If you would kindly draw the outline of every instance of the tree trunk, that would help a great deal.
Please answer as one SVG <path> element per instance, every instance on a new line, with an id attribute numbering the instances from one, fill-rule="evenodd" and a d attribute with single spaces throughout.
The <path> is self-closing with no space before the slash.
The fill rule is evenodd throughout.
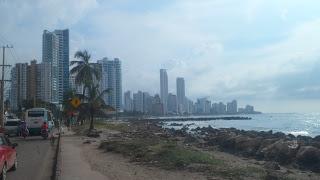
<path id="1" fill-rule="evenodd" d="M 92 108 L 90 111 L 90 126 L 89 131 L 93 130 L 94 128 L 93 120 L 94 114 Z"/>

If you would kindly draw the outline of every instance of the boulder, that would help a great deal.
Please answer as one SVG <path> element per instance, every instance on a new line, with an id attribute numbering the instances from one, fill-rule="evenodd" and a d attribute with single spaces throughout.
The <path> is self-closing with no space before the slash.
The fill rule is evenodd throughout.
<path id="1" fill-rule="evenodd" d="M 320 135 L 316 136 L 312 139 L 315 141 L 320 142 Z"/>
<path id="2" fill-rule="evenodd" d="M 304 136 L 298 135 L 297 138 L 297 140 L 301 142 L 301 144 L 308 145 L 313 141 L 313 138 L 308 136 Z"/>
<path id="3" fill-rule="evenodd" d="M 91 137 L 95 138 L 100 137 L 100 132 L 95 129 L 92 130 L 87 133 L 88 138 L 89 137 Z"/>
<path id="4" fill-rule="evenodd" d="M 262 149 L 261 152 L 264 156 L 265 159 L 268 160 L 279 162 L 281 164 L 287 164 L 291 163 L 294 159 L 296 155 L 299 146 L 295 144 L 298 142 L 294 141 L 285 141 L 282 139 Z"/>
<path id="5" fill-rule="evenodd" d="M 261 140 L 261 138 L 253 138 L 241 135 L 239 135 L 235 137 L 235 150 L 240 153 L 246 156 L 251 156 L 255 155 L 256 152 L 260 146 Z"/>
<path id="6" fill-rule="evenodd" d="M 296 157 L 297 159 L 297 164 L 301 167 L 309 169 L 316 172 L 320 172 L 320 149 L 317 148 L 312 146 L 302 146 L 297 153 Z"/>
<path id="7" fill-rule="evenodd" d="M 275 170 L 280 170 L 280 167 L 278 163 L 276 162 L 266 162 L 264 166 L 266 169 Z"/>
<path id="8" fill-rule="evenodd" d="M 227 151 L 234 151 L 235 149 L 235 136 L 229 135 L 231 136 L 227 137 L 219 142 L 220 147 L 221 147 Z"/>
<path id="9" fill-rule="evenodd" d="M 272 139 L 262 139 L 260 145 L 260 146 L 256 153 L 256 158 L 258 159 L 262 159 L 260 160 L 264 159 L 264 153 L 263 149 L 264 149 L 270 145 L 276 142 L 277 140 L 278 139 L 274 139 L 270 138 Z"/>
<path id="10" fill-rule="evenodd" d="M 184 142 L 184 143 L 188 144 L 193 143 L 199 143 L 199 139 L 196 137 L 192 135 L 189 134 L 185 137 Z"/>
<path id="11" fill-rule="evenodd" d="M 281 139 L 286 137 L 286 134 L 285 134 L 281 132 L 277 132 L 273 134 L 273 137 L 276 138 Z"/>

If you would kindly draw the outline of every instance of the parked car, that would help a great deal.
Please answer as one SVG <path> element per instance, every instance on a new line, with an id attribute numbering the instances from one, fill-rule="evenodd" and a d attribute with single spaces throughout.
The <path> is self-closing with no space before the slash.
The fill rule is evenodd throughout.
<path id="1" fill-rule="evenodd" d="M 21 120 L 16 118 L 14 119 L 7 118 L 5 122 L 5 134 L 9 136 L 17 136 L 19 132 L 19 127 L 21 123 Z"/>
<path id="2" fill-rule="evenodd" d="M 16 170 L 18 165 L 16 148 L 17 144 L 15 143 L 11 143 L 10 141 L 5 134 L 1 133 L 0 134 L 0 175 L 0 180 L 6 180 L 8 170 Z"/>

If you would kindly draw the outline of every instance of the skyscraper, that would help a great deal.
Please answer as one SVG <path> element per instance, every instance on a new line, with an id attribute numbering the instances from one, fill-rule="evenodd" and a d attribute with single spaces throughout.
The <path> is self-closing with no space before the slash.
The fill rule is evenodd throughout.
<path id="1" fill-rule="evenodd" d="M 168 112 L 174 114 L 176 114 L 178 110 L 177 101 L 177 96 L 171 93 L 169 93 L 168 96 Z"/>
<path id="2" fill-rule="evenodd" d="M 53 94 L 52 87 L 53 89 L 52 84 L 53 79 L 48 77 L 52 77 L 52 67 L 51 63 L 45 62 L 41 62 L 43 63 L 37 64 L 37 97 L 43 101 L 48 102 L 52 102 L 52 92 Z"/>
<path id="3" fill-rule="evenodd" d="M 128 112 L 134 111 L 133 110 L 133 100 L 131 96 L 131 91 L 126 91 L 124 94 L 124 110 Z"/>
<path id="4" fill-rule="evenodd" d="M 118 111 L 122 110 L 121 109 L 122 97 L 122 82 L 121 67 L 121 63 L 119 59 L 117 58 L 113 59 L 115 60 L 110 60 L 107 58 L 102 58 L 104 59 L 98 61 L 98 64 L 102 65 L 101 66 L 102 74 L 100 86 L 101 91 L 108 89 L 111 89 L 111 93 L 109 93 L 104 95 L 104 99 L 105 103 L 113 107 Z"/>
<path id="5" fill-rule="evenodd" d="M 148 92 L 143 92 L 143 112 L 146 114 L 151 114 L 152 112 L 152 103 L 153 97 L 151 96 L 150 95 Z"/>
<path id="6" fill-rule="evenodd" d="M 42 56 L 42 62 L 51 64 L 51 77 L 46 77 L 52 79 L 51 83 L 52 89 L 51 98 L 50 102 L 55 103 L 62 103 L 64 98 L 65 94 L 69 88 L 69 30 L 68 29 L 64 30 L 57 30 L 50 32 L 45 29 L 43 33 Z"/>
<path id="7" fill-rule="evenodd" d="M 160 69 L 160 96 L 161 102 L 163 105 L 163 111 L 165 115 L 167 112 L 167 107 L 168 91 L 168 78 L 167 74 L 166 69 Z"/>
<path id="8" fill-rule="evenodd" d="M 137 91 L 139 92 L 133 94 L 133 108 L 135 112 L 141 112 L 142 114 L 143 110 L 143 93 L 141 91 Z"/>
<path id="9" fill-rule="evenodd" d="M 177 97 L 178 107 L 179 113 L 184 113 L 182 112 L 186 111 L 185 104 L 186 104 L 185 99 L 185 83 L 184 78 L 180 77 L 179 76 L 176 80 L 176 84 L 177 90 L 176 88 L 177 93 Z"/>
<path id="10" fill-rule="evenodd" d="M 227 103 L 227 113 L 229 114 L 233 114 L 237 113 L 237 102 L 238 101 L 234 100 L 231 102 Z"/>
<path id="11" fill-rule="evenodd" d="M 31 100 L 35 100 L 40 98 L 38 97 L 37 96 L 37 62 L 36 60 L 32 60 L 30 64 L 27 69 L 27 99 Z"/>
<path id="12" fill-rule="evenodd" d="M 10 92 L 11 98 L 10 96 L 11 102 L 11 108 L 14 110 L 18 110 L 19 106 L 20 108 L 24 99 L 25 101 L 27 98 L 27 73 L 28 63 L 17 63 L 11 70 L 11 81 L 12 79 L 11 88 L 11 94 Z"/>

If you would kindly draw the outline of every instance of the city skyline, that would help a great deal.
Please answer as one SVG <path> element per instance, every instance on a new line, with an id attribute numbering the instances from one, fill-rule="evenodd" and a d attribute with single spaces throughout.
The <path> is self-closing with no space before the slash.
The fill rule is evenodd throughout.
<path id="1" fill-rule="evenodd" d="M 206 0 L 200 2 L 189 0 L 184 1 L 178 0 L 159 2 L 143 1 L 139 4 L 128 1 L 123 2 L 86 0 L 80 1 L 36 1 L 32 4 L 25 1 L 0 1 L 0 15 L 6 17 L 17 7 L 21 7 L 19 11 L 3 19 L 0 31 L 0 43 L 15 46 L 12 54 L 7 52 L 7 63 L 11 64 L 28 62 L 33 59 L 41 60 L 42 39 L 38 36 L 46 29 L 70 29 L 70 60 L 73 59 L 74 52 L 78 50 L 87 49 L 91 52 L 94 62 L 105 56 L 112 57 L 119 57 L 123 63 L 123 89 L 140 90 L 156 93 L 158 84 L 158 70 L 164 68 L 174 77 L 184 77 L 187 82 L 186 87 L 189 98 L 194 100 L 198 97 L 206 97 L 220 101 L 225 101 L 229 99 L 236 99 L 253 104 L 260 110 L 264 112 L 317 112 L 320 105 L 320 92 L 318 74 L 319 65 L 318 58 L 319 54 L 317 49 L 319 45 L 320 14 L 315 8 L 319 2 L 305 3 L 297 1 L 283 2 L 279 4 L 274 1 L 245 1 L 239 5 L 231 1 L 218 2 Z M 173 92 L 174 83 L 173 79 L 169 82 L 169 92 Z M 225 19 L 221 25 L 220 19 Z"/>

